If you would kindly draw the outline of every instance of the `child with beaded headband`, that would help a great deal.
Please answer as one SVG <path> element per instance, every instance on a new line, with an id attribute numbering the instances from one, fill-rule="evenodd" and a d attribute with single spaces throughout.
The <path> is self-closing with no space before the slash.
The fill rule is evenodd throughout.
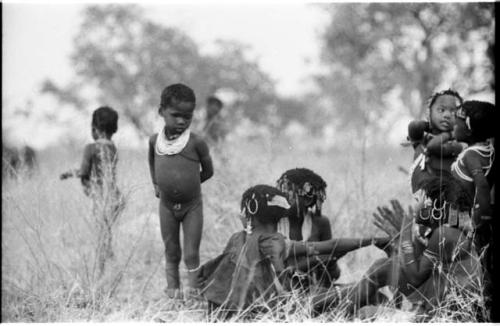
<path id="1" fill-rule="evenodd" d="M 280 221 L 278 231 L 285 235 L 285 237 L 298 241 L 323 241 L 332 239 L 332 235 L 330 222 L 328 218 L 322 215 L 322 205 L 326 198 L 326 182 L 317 174 L 311 170 L 304 168 L 291 169 L 283 173 L 277 182 L 277 188 L 284 192 L 287 196 L 292 207 L 288 216 Z M 287 263 L 294 266 L 314 279 L 319 279 L 323 286 L 330 286 L 334 281 L 340 277 L 340 270 L 335 259 L 327 256 L 322 256 L 315 260 L 310 260 L 305 257 L 290 257 Z M 303 279 L 300 283 L 304 283 Z"/>
<path id="2" fill-rule="evenodd" d="M 432 175 L 439 174 L 440 171 L 450 171 L 451 164 L 457 156 L 467 145 L 457 142 L 453 137 L 452 132 L 455 121 L 455 113 L 457 109 L 463 101 L 460 95 L 455 91 L 450 89 L 434 93 L 428 101 L 427 120 L 417 120 L 411 121 L 408 127 L 408 139 L 411 143 L 414 149 L 414 161 L 410 170 L 411 186 L 414 194 L 420 189 L 423 182 Z"/>
<path id="3" fill-rule="evenodd" d="M 209 309 L 219 318 L 226 318 L 230 315 L 248 308 L 263 299 L 266 307 L 277 303 L 277 296 L 288 289 L 286 281 L 292 268 L 287 267 L 286 261 L 289 256 L 312 256 L 318 254 L 329 254 L 333 256 L 340 256 L 355 249 L 373 244 L 379 247 L 385 247 L 389 242 L 389 238 L 377 238 L 355 239 L 347 238 L 318 242 L 307 243 L 299 241 L 290 241 L 277 231 L 278 223 L 280 219 L 287 215 L 290 207 L 284 194 L 276 188 L 265 185 L 258 185 L 250 188 L 244 192 L 241 202 L 241 219 L 245 230 L 233 234 L 229 240 L 222 254 L 202 265 L 198 270 L 198 278 L 202 291 L 209 303 Z"/>
<path id="4" fill-rule="evenodd" d="M 493 198 L 491 194 L 494 190 L 494 174 L 493 167 L 495 151 L 492 143 L 496 120 L 496 113 L 494 104 L 481 101 L 465 101 L 456 114 L 457 122 L 454 129 L 454 134 L 457 140 L 465 142 L 469 145 L 458 157 L 451 168 L 453 174 L 464 186 L 470 197 L 474 199 L 471 213 L 474 230 L 474 242 L 476 249 L 481 256 L 481 262 L 485 276 L 484 298 L 487 305 L 491 303 L 492 288 L 491 279 L 492 272 L 491 245 L 493 239 L 492 226 Z"/>

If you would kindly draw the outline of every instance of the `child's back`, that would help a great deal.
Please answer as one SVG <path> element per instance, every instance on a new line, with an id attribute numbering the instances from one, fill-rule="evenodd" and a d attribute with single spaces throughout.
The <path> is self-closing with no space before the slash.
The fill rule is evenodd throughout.
<path id="1" fill-rule="evenodd" d="M 109 187 L 106 189 L 114 189 L 116 186 L 116 167 L 118 158 L 116 145 L 111 140 L 107 139 L 98 139 L 93 143 L 87 144 L 84 151 L 84 156 L 80 170 L 80 176 L 84 185 L 90 193 L 97 191 L 101 193 L 105 187 Z"/>
<path id="2" fill-rule="evenodd" d="M 223 253 L 212 261 L 212 264 L 205 264 L 203 273 L 206 278 L 206 286 L 203 292 L 207 300 L 217 305 L 224 305 L 224 309 L 237 310 L 244 309 L 259 299 L 267 300 L 279 291 L 274 281 L 282 270 L 278 270 L 286 256 L 285 238 L 278 233 L 255 232 L 251 234 L 242 231 L 232 235 Z"/>

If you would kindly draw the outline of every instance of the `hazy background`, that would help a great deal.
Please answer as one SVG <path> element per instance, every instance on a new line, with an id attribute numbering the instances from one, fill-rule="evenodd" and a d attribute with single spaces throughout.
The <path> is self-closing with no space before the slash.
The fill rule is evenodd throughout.
<path id="1" fill-rule="evenodd" d="M 161 90 L 168 84 L 180 81 L 192 86 L 197 91 L 199 107 L 203 106 L 205 97 L 211 93 L 221 94 L 226 104 L 226 119 L 235 131 L 242 117 L 279 133 L 289 130 L 303 136 L 313 134 L 329 147 L 345 135 L 362 130 L 370 140 L 373 135 L 385 135 L 376 141 L 396 144 L 404 137 L 407 121 L 412 117 L 422 117 L 426 99 L 436 90 L 453 87 L 464 96 L 493 100 L 491 64 L 487 56 L 488 42 L 493 42 L 493 3 L 387 4 L 254 4 L 216 4 L 162 5 L 158 3 L 90 6 L 84 3 L 35 3 L 29 4 L 5 3 L 3 7 L 3 133 L 11 142 L 24 143 L 39 148 L 59 144 L 60 140 L 88 141 L 89 113 L 100 104 L 110 104 L 122 113 L 116 141 L 123 146 L 144 146 L 143 137 L 137 137 L 137 128 L 149 134 L 157 117 L 155 113 Z"/>
<path id="2" fill-rule="evenodd" d="M 238 217 L 240 196 L 247 188 L 258 183 L 274 184 L 284 170 L 306 166 L 321 175 L 328 185 L 323 213 L 331 220 L 333 237 L 383 236 L 371 222 L 372 211 L 396 197 L 406 206 L 411 200 L 407 171 L 413 155 L 411 147 L 401 147 L 410 119 L 425 118 L 427 100 L 435 90 L 454 88 L 466 99 L 494 100 L 492 53 L 494 22 L 493 3 L 371 3 L 355 4 L 197 5 L 25 4 L 3 3 L 3 69 L 2 132 L 4 145 L 35 147 L 38 164 L 31 174 L 21 168 L 2 180 L 2 322 L 124 321 L 204 321 L 203 309 L 169 300 L 165 297 L 164 255 L 157 214 L 158 201 L 153 192 L 146 156 L 147 137 L 162 127 L 157 112 L 162 88 L 180 81 L 194 88 L 199 102 L 192 128 L 199 132 L 204 116 L 205 98 L 214 93 L 226 103 L 221 115 L 225 138 L 209 144 L 216 175 L 203 184 L 204 228 L 200 251 L 202 263 L 220 253 L 231 234 L 241 229 Z M 114 107 L 120 114 L 118 132 L 113 138 L 120 152 L 116 179 L 127 203 L 113 230 L 114 259 L 108 260 L 103 278 L 96 276 L 97 226 L 89 198 L 84 195 L 79 180 L 58 180 L 61 172 L 80 166 L 84 144 L 91 141 L 90 130 L 91 111 L 104 104 Z M 358 281 L 375 259 L 385 256 L 372 246 L 350 253 L 338 261 L 342 271 L 340 283 Z M 477 321 L 473 303 L 482 300 L 478 291 L 469 298 L 449 299 L 432 321 Z M 307 298 L 292 295 L 283 314 L 288 322 L 311 321 Z M 343 312 L 335 309 L 315 321 L 346 321 Z M 261 317 L 266 321 L 283 321 L 272 312 Z M 389 321 L 409 321 L 400 316 Z M 187 273 L 181 263 L 182 278 Z M 461 307 L 450 312 L 447 307 Z"/>

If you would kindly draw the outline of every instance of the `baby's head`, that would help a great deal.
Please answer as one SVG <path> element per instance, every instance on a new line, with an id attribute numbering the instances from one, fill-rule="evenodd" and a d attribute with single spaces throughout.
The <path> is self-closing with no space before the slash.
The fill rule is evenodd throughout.
<path id="1" fill-rule="evenodd" d="M 296 205 L 297 210 L 311 209 L 315 215 L 321 215 L 322 204 L 326 198 L 326 183 L 317 173 L 305 168 L 297 168 L 286 171 L 277 181 L 277 188 L 287 195 L 289 202 Z"/>
<path id="2" fill-rule="evenodd" d="M 452 131 L 455 121 L 454 117 L 457 109 L 462 104 L 463 100 L 459 94 L 455 91 L 449 89 L 440 92 L 434 93 L 429 100 L 428 109 L 429 110 L 428 115 L 429 120 L 432 129 L 436 129 L 441 132 Z"/>
<path id="3" fill-rule="evenodd" d="M 207 99 L 207 105 L 206 109 L 207 113 L 207 119 L 210 119 L 215 116 L 220 112 L 223 107 L 223 102 L 218 98 L 214 96 L 209 96 Z"/>
<path id="4" fill-rule="evenodd" d="M 274 187 L 266 185 L 256 185 L 248 189 L 243 193 L 241 203 L 241 211 L 242 223 L 248 227 L 248 222 L 250 225 L 269 224 L 277 225 L 278 221 L 287 215 L 290 207 L 284 194 Z"/>
<path id="5" fill-rule="evenodd" d="M 196 104 L 196 98 L 193 90 L 187 86 L 182 84 L 174 84 L 165 88 L 162 93 L 160 102 L 159 113 L 164 119 L 167 136 L 177 136 L 183 133 L 191 124 L 193 114 Z"/>
<path id="6" fill-rule="evenodd" d="M 456 113 L 456 123 L 454 130 L 455 138 L 459 141 L 468 142 L 466 143 L 480 142 L 484 141 L 494 136 L 496 117 L 495 107 L 492 103 L 480 101 L 465 101 L 458 111 Z"/>
<path id="7" fill-rule="evenodd" d="M 118 113 L 113 109 L 107 106 L 102 106 L 104 107 L 100 107 L 93 112 L 91 125 L 92 129 L 92 136 L 95 140 L 102 137 L 111 138 L 113 134 L 117 131 L 118 127 Z"/>

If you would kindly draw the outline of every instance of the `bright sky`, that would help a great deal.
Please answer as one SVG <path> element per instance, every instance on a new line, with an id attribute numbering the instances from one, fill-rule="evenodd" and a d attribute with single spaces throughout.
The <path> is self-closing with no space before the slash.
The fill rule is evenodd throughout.
<path id="1" fill-rule="evenodd" d="M 318 66 L 316 64 L 319 53 L 318 33 L 324 17 L 320 9 L 304 3 L 280 4 L 269 5 L 259 4 L 190 4 L 186 5 L 150 3 L 142 6 L 147 16 L 165 25 L 178 27 L 194 38 L 204 51 L 208 51 L 216 39 L 234 39 L 250 45 L 252 49 L 251 55 L 257 58 L 262 68 L 270 74 L 277 82 L 278 91 L 285 95 L 292 95 L 300 91 L 305 77 Z M 9 105 L 23 103 L 26 98 L 35 96 L 41 81 L 48 78 L 63 85 L 72 75 L 69 57 L 72 50 L 72 41 L 78 30 L 81 19 L 80 13 L 87 3 L 10 3 L 3 4 L 3 103 Z"/>

